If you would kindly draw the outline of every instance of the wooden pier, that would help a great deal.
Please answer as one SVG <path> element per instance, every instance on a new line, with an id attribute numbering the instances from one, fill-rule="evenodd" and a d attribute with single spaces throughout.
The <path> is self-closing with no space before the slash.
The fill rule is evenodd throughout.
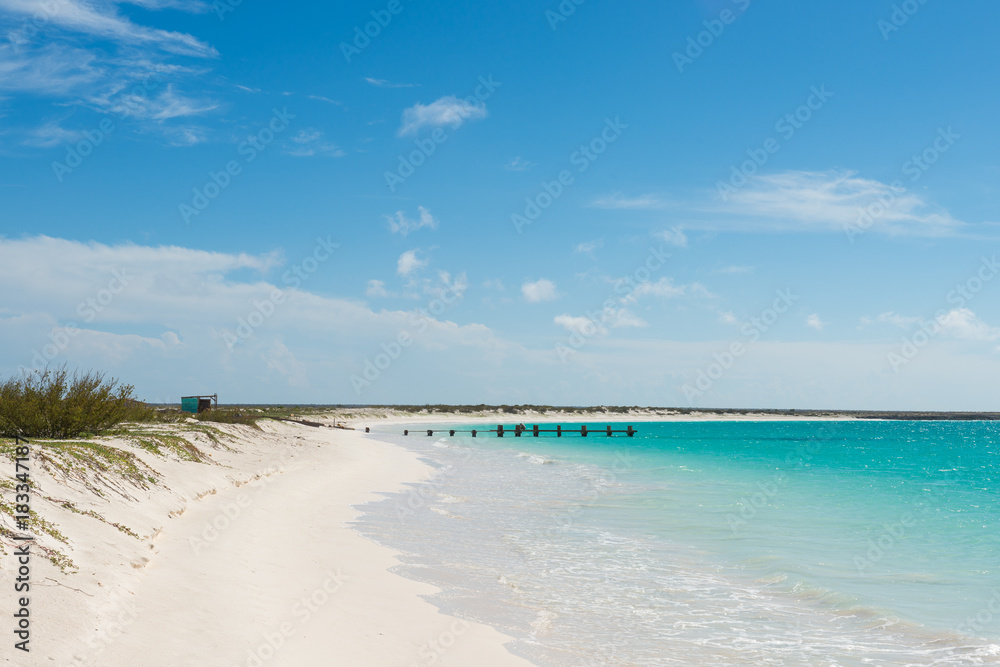
<path id="1" fill-rule="evenodd" d="M 578 429 L 572 428 L 567 428 L 557 425 L 553 428 L 542 428 L 538 425 L 534 425 L 530 428 L 522 425 L 516 425 L 512 429 L 499 424 L 495 429 L 474 429 L 470 431 L 466 430 L 446 429 L 449 435 L 454 436 L 458 433 L 471 433 L 472 437 L 477 437 L 479 433 L 488 434 L 495 434 L 501 438 L 508 434 L 518 438 L 528 432 L 534 437 L 538 437 L 542 434 L 554 433 L 558 437 L 565 435 L 577 435 L 584 437 L 602 435 L 610 437 L 616 434 L 623 434 L 633 438 L 637 431 L 630 425 L 625 429 L 613 429 L 610 424 L 603 428 L 594 429 L 584 425 Z M 433 436 L 435 432 L 433 429 L 427 429 L 426 436 Z M 410 430 L 404 430 L 404 435 L 410 435 Z"/>

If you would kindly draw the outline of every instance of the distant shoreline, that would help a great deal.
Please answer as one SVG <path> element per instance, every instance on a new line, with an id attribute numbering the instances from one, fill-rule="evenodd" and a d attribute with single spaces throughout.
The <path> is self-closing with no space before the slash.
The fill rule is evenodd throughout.
<path id="1" fill-rule="evenodd" d="M 249 409 L 279 407 L 299 412 L 304 415 L 334 415 L 348 419 L 360 417 L 394 420 L 401 423 L 407 421 L 426 421 L 430 418 L 441 420 L 465 421 L 486 419 L 500 423 L 529 419 L 549 421 L 554 420 L 640 421 L 785 420 L 887 420 L 910 421 L 1000 421 L 1000 412 L 946 411 L 819 410 L 728 408 L 690 408 L 607 406 L 592 407 L 516 405 L 354 405 L 332 404 L 220 404 L 220 407 L 237 407 Z"/>

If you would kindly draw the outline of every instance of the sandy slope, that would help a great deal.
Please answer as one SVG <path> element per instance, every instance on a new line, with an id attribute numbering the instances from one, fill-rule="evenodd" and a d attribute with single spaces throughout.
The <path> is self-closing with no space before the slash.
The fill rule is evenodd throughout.
<path id="1" fill-rule="evenodd" d="M 163 482 L 147 491 L 129 490 L 132 500 L 110 494 L 103 499 L 82 488 L 39 474 L 40 494 L 72 500 L 82 509 L 92 508 L 136 531 L 142 539 L 133 538 L 95 519 L 36 504 L 71 540 L 69 552 L 80 572 L 67 575 L 37 558 L 32 562 L 32 653 L 13 651 L 7 638 L 0 652 L 3 664 L 143 666 L 216 665 L 343 665 L 376 667 L 530 665 L 502 648 L 507 638 L 491 628 L 443 615 L 421 598 L 435 589 L 387 572 L 397 562 L 392 551 L 371 543 L 344 524 L 359 513 L 351 506 L 425 477 L 431 470 L 405 450 L 351 432 L 265 422 L 266 435 L 242 434 L 238 452 L 212 451 L 214 459 L 226 465 L 208 465 L 143 456 L 163 477 Z M 0 588 L 12 590 L 11 557 L 0 560 Z M 11 598 L 4 595 L 4 618 Z M 1 622 L 6 636 L 10 622 Z"/>

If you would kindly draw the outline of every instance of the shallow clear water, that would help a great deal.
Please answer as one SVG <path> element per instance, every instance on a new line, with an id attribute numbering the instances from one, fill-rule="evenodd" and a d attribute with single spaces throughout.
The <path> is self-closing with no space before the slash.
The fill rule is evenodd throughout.
<path id="1" fill-rule="evenodd" d="M 674 422 L 638 425 L 637 437 L 483 437 L 374 434 L 416 450 L 439 470 L 430 481 L 366 506 L 357 527 L 371 538 L 405 552 L 402 574 L 443 588 L 432 601 L 451 613 L 492 624 L 518 639 L 512 649 L 542 665 L 877 665 L 1000 664 L 1000 491 L 997 487 L 1000 425 L 986 422 Z"/>

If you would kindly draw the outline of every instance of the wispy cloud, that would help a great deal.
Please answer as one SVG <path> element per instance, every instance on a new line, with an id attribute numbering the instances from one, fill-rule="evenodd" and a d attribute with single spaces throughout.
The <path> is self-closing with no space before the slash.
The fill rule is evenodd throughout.
<path id="1" fill-rule="evenodd" d="M 529 303 L 537 303 L 556 300 L 557 296 L 556 286 L 552 281 L 545 279 L 541 279 L 533 282 L 526 282 L 522 284 L 522 297 Z"/>
<path id="2" fill-rule="evenodd" d="M 752 272 L 755 268 L 751 266 L 746 266 L 732 265 L 715 270 L 714 273 L 721 274 L 743 274 Z"/>
<path id="3" fill-rule="evenodd" d="M 504 165 L 504 169 L 510 171 L 525 171 L 529 170 L 535 166 L 534 164 L 526 160 L 520 156 L 517 156 Z"/>
<path id="4" fill-rule="evenodd" d="M 308 99 L 320 101 L 333 105 L 343 107 L 344 105 L 343 103 L 329 98 L 324 96 L 316 95 L 308 95 Z"/>
<path id="5" fill-rule="evenodd" d="M 217 57 L 219 52 L 207 44 L 188 34 L 146 27 L 134 23 L 119 13 L 114 2 L 95 3 L 75 0 L 0 0 L 0 11 L 12 16 L 16 26 L 18 20 L 23 20 L 25 25 L 35 21 L 71 32 L 108 40 L 124 44 L 155 48 L 173 54 L 200 57 Z M 193 7 L 202 7 L 202 3 L 183 3 L 141 2 L 132 3 L 139 4 L 149 9 L 160 9 L 167 7 L 189 10 Z M 13 43 L 30 43 L 29 34 L 17 27 L 8 33 Z"/>
<path id="6" fill-rule="evenodd" d="M 315 128 L 304 128 L 290 138 L 290 143 L 285 150 L 286 154 L 297 157 L 305 157 L 319 155 L 334 157 L 342 157 L 347 154 L 335 144 L 326 140 L 323 132 Z"/>
<path id="7" fill-rule="evenodd" d="M 417 84 L 401 83 L 394 83 L 387 80 L 368 77 L 364 80 L 374 87 L 393 88 L 409 88 L 418 87 Z"/>
<path id="8" fill-rule="evenodd" d="M 140 25 L 119 11 L 120 2 L 72 0 L 0 0 L 0 20 L 7 25 L 6 40 L 0 44 L 0 89 L 54 98 L 61 104 L 77 105 L 141 122 L 143 132 L 164 129 L 164 135 L 177 135 L 177 128 L 165 129 L 165 121 L 202 114 L 217 109 L 218 104 L 207 96 L 181 91 L 187 80 L 197 87 L 196 78 L 208 70 L 176 63 L 176 55 L 209 60 L 219 56 L 214 48 L 189 34 Z M 207 3 L 178 0 L 136 0 L 130 3 L 151 10 L 172 9 L 190 12 L 203 12 L 209 9 Z M 165 86 L 162 80 L 168 76 L 173 83 Z"/>
<path id="9" fill-rule="evenodd" d="M 397 211 L 393 216 L 384 216 L 391 232 L 406 236 L 410 233 L 423 228 L 436 229 L 438 224 L 428 209 L 422 206 L 418 206 L 419 219 L 415 220 L 407 217 L 403 211 Z"/>
<path id="10" fill-rule="evenodd" d="M 485 104 L 477 105 L 453 96 L 445 96 L 428 105 L 417 103 L 412 107 L 405 109 L 402 115 L 402 124 L 398 132 L 398 136 L 403 136 L 415 134 L 425 127 L 438 127 L 449 126 L 455 130 L 467 121 L 485 118 L 488 114 Z"/>
<path id="11" fill-rule="evenodd" d="M 589 206 L 594 208 L 618 210 L 657 210 L 666 208 L 670 205 L 667 200 L 657 195 L 649 194 L 631 197 L 625 196 L 619 192 L 606 197 L 600 198 L 591 203 Z"/>
<path id="12" fill-rule="evenodd" d="M 382 298 L 390 296 L 385 287 L 385 282 L 380 280 L 373 279 L 369 280 L 366 288 L 365 295 L 370 298 Z"/>
<path id="13" fill-rule="evenodd" d="M 638 284 L 630 295 L 633 300 L 648 296 L 653 296 L 665 298 L 691 297 L 712 298 L 715 297 L 707 288 L 699 283 L 684 284 L 678 285 L 674 283 L 672 279 L 664 277 L 654 282 L 646 281 Z"/>
<path id="14" fill-rule="evenodd" d="M 22 143 L 25 145 L 47 148 L 75 141 L 81 137 L 81 133 L 74 130 L 67 130 L 61 126 L 61 120 L 52 120 L 35 129 L 29 131 L 28 136 Z"/>
<path id="15" fill-rule="evenodd" d="M 688 244 L 688 238 L 684 232 L 680 227 L 675 227 L 668 230 L 664 230 L 654 235 L 658 238 L 671 245 L 678 247 L 686 248 Z"/>
<path id="16" fill-rule="evenodd" d="M 725 215 L 715 221 L 725 228 L 761 231 L 788 231 L 792 230 L 839 231 L 859 224 L 859 218 L 866 209 L 871 211 L 870 221 L 864 219 L 864 229 L 890 234 L 907 234 L 937 236 L 952 234 L 964 224 L 919 194 L 871 179 L 860 178 L 852 171 L 817 172 L 789 171 L 776 174 L 754 176 L 744 187 L 729 194 L 727 203 L 705 208 L 704 212 Z"/>
<path id="17" fill-rule="evenodd" d="M 593 256 L 594 251 L 604 246 L 603 240 L 595 240 L 592 241 L 580 243 L 575 246 L 573 252 Z"/>

